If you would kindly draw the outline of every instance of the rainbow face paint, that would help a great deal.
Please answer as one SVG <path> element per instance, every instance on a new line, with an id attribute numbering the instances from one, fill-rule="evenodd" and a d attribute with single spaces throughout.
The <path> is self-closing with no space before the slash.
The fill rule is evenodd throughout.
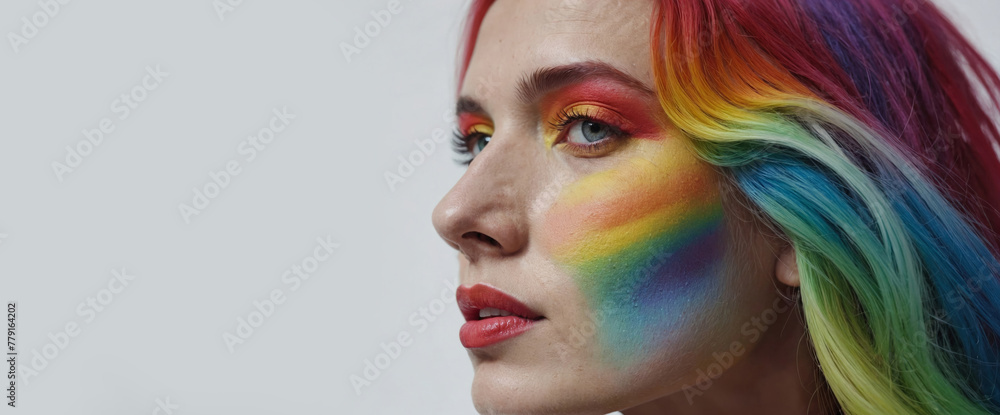
<path id="1" fill-rule="evenodd" d="M 658 142 L 643 140 L 653 154 L 625 160 L 613 168 L 586 176 L 564 189 L 545 217 L 543 243 L 556 263 L 573 276 L 585 298 L 598 317 L 598 339 L 610 363 L 618 365 L 634 364 L 668 344 L 673 332 L 691 320 L 691 314 L 703 310 L 721 271 L 725 245 L 722 221 L 723 214 L 718 184 L 710 167 L 702 163 L 677 140 L 665 139 Z"/>

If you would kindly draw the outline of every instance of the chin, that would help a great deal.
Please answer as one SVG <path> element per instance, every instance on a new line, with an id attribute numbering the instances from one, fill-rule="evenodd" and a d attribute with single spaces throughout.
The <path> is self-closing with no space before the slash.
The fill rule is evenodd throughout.
<path id="1" fill-rule="evenodd" d="M 585 401 L 571 391 L 550 391 L 544 386 L 538 387 L 534 385 L 513 385 L 502 379 L 479 377 L 473 382 L 472 397 L 476 410 L 482 415 L 591 415 L 604 415 L 617 409 L 595 410 L 598 406 L 589 401 Z"/>
<path id="2" fill-rule="evenodd" d="M 587 371 L 583 366 L 572 362 L 559 362 L 558 367 L 523 366 L 508 364 L 498 360 L 482 361 L 473 357 L 475 374 L 472 385 L 472 398 L 477 412 L 486 415 L 513 414 L 522 415 L 603 415 L 637 404 L 621 401 L 621 397 L 636 394 L 636 389 L 631 394 L 616 390 L 619 385 L 629 385 L 628 382 L 617 382 L 612 379 L 604 379 L 598 375 L 581 378 L 581 371 Z"/>

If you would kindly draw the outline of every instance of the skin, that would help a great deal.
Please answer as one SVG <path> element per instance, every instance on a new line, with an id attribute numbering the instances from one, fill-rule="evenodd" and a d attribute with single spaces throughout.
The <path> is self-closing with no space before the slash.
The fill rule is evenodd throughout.
<path id="1" fill-rule="evenodd" d="M 815 395 L 817 377 L 795 301 L 785 297 L 799 283 L 792 250 L 746 211 L 739 195 L 728 191 L 719 171 L 696 157 L 683 137 L 665 120 L 653 91 L 648 34 L 653 2 L 500 0 L 491 8 L 483 22 L 460 94 L 482 108 L 459 108 L 460 129 L 493 136 L 432 214 L 435 228 L 444 240 L 459 251 L 461 284 L 487 283 L 511 295 L 545 317 L 522 335 L 491 346 L 468 350 L 475 370 L 472 392 L 477 411 L 489 414 L 601 414 L 622 410 L 625 414 L 818 413 Z M 555 129 L 551 121 L 569 106 L 628 127 L 628 134 L 598 151 L 585 152 L 565 141 L 574 127 Z M 528 95 L 518 84 L 540 70 L 585 64 L 596 65 L 629 76 L 635 83 L 622 82 L 601 72 Z M 643 266 L 629 269 L 627 254 Z"/>

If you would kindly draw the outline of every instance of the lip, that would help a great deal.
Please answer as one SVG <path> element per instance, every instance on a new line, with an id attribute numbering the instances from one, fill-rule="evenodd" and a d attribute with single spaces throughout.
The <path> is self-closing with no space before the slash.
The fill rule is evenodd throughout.
<path id="1" fill-rule="evenodd" d="M 464 347 L 469 348 L 480 348 L 490 346 L 523 334 L 528 330 L 538 321 L 544 318 L 513 297 L 488 284 L 477 284 L 470 287 L 461 286 L 457 289 L 456 296 L 458 305 L 467 322 L 460 329 L 459 337 Z M 510 316 L 479 317 L 480 309 L 493 308 L 510 312 Z"/>

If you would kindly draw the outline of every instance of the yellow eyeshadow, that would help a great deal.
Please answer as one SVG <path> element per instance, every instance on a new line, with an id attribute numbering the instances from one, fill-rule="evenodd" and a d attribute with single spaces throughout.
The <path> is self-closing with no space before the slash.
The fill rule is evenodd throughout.
<path id="1" fill-rule="evenodd" d="M 494 134 L 493 127 L 487 124 L 476 124 L 469 127 L 466 132 L 467 136 L 469 134 L 479 133 L 478 134 L 490 135 Z"/>

